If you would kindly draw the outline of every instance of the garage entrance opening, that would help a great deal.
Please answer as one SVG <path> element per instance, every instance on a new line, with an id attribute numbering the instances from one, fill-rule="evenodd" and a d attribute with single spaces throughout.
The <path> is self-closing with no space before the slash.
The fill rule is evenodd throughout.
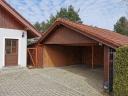
<path id="1" fill-rule="evenodd" d="M 46 67 L 58 67 L 67 71 L 71 72 L 76 75 L 81 76 L 86 79 L 91 86 L 100 91 L 103 91 L 103 85 L 104 79 L 103 81 L 104 67 L 104 47 L 102 46 L 80 46 L 66 45 L 62 45 L 48 44 L 44 46 L 43 54 L 44 53 L 43 57 L 46 57 L 44 58 L 43 59 L 43 66 Z M 96 82 L 98 83 L 93 83 Z"/>
<path id="2" fill-rule="evenodd" d="M 46 67 L 59 67 L 71 65 L 83 64 L 91 68 L 102 67 L 103 67 L 104 61 L 104 55 L 103 57 L 104 53 L 103 48 L 102 46 L 80 46 L 58 45 L 45 45 L 44 48 L 43 54 L 44 53 L 43 57 L 46 57 L 43 60 L 43 66 Z"/>

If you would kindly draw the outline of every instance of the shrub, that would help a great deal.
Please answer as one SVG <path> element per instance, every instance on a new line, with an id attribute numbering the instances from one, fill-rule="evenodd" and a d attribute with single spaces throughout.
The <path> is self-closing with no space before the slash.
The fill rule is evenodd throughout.
<path id="1" fill-rule="evenodd" d="M 116 51 L 115 59 L 114 68 L 114 75 L 113 88 L 114 96 L 128 96 L 128 46 L 122 46 L 124 47 L 117 48 Z"/>

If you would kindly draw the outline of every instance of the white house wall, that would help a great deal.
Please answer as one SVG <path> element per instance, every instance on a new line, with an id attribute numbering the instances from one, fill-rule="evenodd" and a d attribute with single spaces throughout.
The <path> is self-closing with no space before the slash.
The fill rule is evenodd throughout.
<path id="1" fill-rule="evenodd" d="M 5 41 L 6 37 L 8 39 L 18 39 L 18 66 L 25 67 L 26 67 L 27 61 L 26 60 L 27 56 L 26 58 L 27 54 L 27 32 L 23 30 L 8 29 L 0 28 L 0 68 L 3 68 L 5 65 Z M 22 33 L 24 32 L 24 37 L 22 37 Z"/>

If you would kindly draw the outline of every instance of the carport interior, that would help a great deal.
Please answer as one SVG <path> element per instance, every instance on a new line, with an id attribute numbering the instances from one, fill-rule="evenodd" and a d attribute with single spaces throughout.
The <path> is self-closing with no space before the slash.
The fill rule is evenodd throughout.
<path id="1" fill-rule="evenodd" d="M 104 46 L 97 46 L 99 45 L 93 46 L 88 46 L 64 45 L 46 44 L 45 44 L 43 48 L 43 66 L 46 67 L 58 67 L 74 74 L 81 77 L 86 78 L 86 81 L 87 79 L 89 85 L 94 86 L 92 87 L 102 92 L 103 90 L 104 74 Z M 94 83 L 95 82 L 97 83 Z"/>
<path id="2" fill-rule="evenodd" d="M 82 46 L 74 45 L 76 46 L 70 45 L 60 45 L 48 44 L 50 45 L 45 45 L 43 49 L 44 50 L 43 53 L 44 53 L 43 57 L 45 57 L 43 61 L 43 66 L 46 67 L 59 67 L 71 65 L 83 64 L 89 67 L 94 68 L 98 67 L 102 67 L 104 63 L 104 58 L 103 54 L 104 56 L 103 46 Z"/>

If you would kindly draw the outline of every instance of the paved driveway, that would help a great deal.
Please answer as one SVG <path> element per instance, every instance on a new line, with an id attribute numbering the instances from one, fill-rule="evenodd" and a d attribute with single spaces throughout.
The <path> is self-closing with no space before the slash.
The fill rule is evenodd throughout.
<path id="1" fill-rule="evenodd" d="M 72 67 L 54 68 L 35 69 L 29 69 L 31 70 L 25 69 L 26 70 L 18 69 L 14 71 L 0 73 L 0 96 L 103 96 L 101 88 L 102 87 L 100 75 L 99 77 L 95 75 L 97 71 L 98 72 L 101 73 L 100 71 L 92 70 L 93 71 L 86 69 L 85 69 L 77 68 L 72 66 Z M 91 80 L 89 79 L 94 79 L 92 78 L 96 78 L 95 80 Z M 84 69 L 84 71 L 84 75 L 83 73 L 83 69 Z"/>

